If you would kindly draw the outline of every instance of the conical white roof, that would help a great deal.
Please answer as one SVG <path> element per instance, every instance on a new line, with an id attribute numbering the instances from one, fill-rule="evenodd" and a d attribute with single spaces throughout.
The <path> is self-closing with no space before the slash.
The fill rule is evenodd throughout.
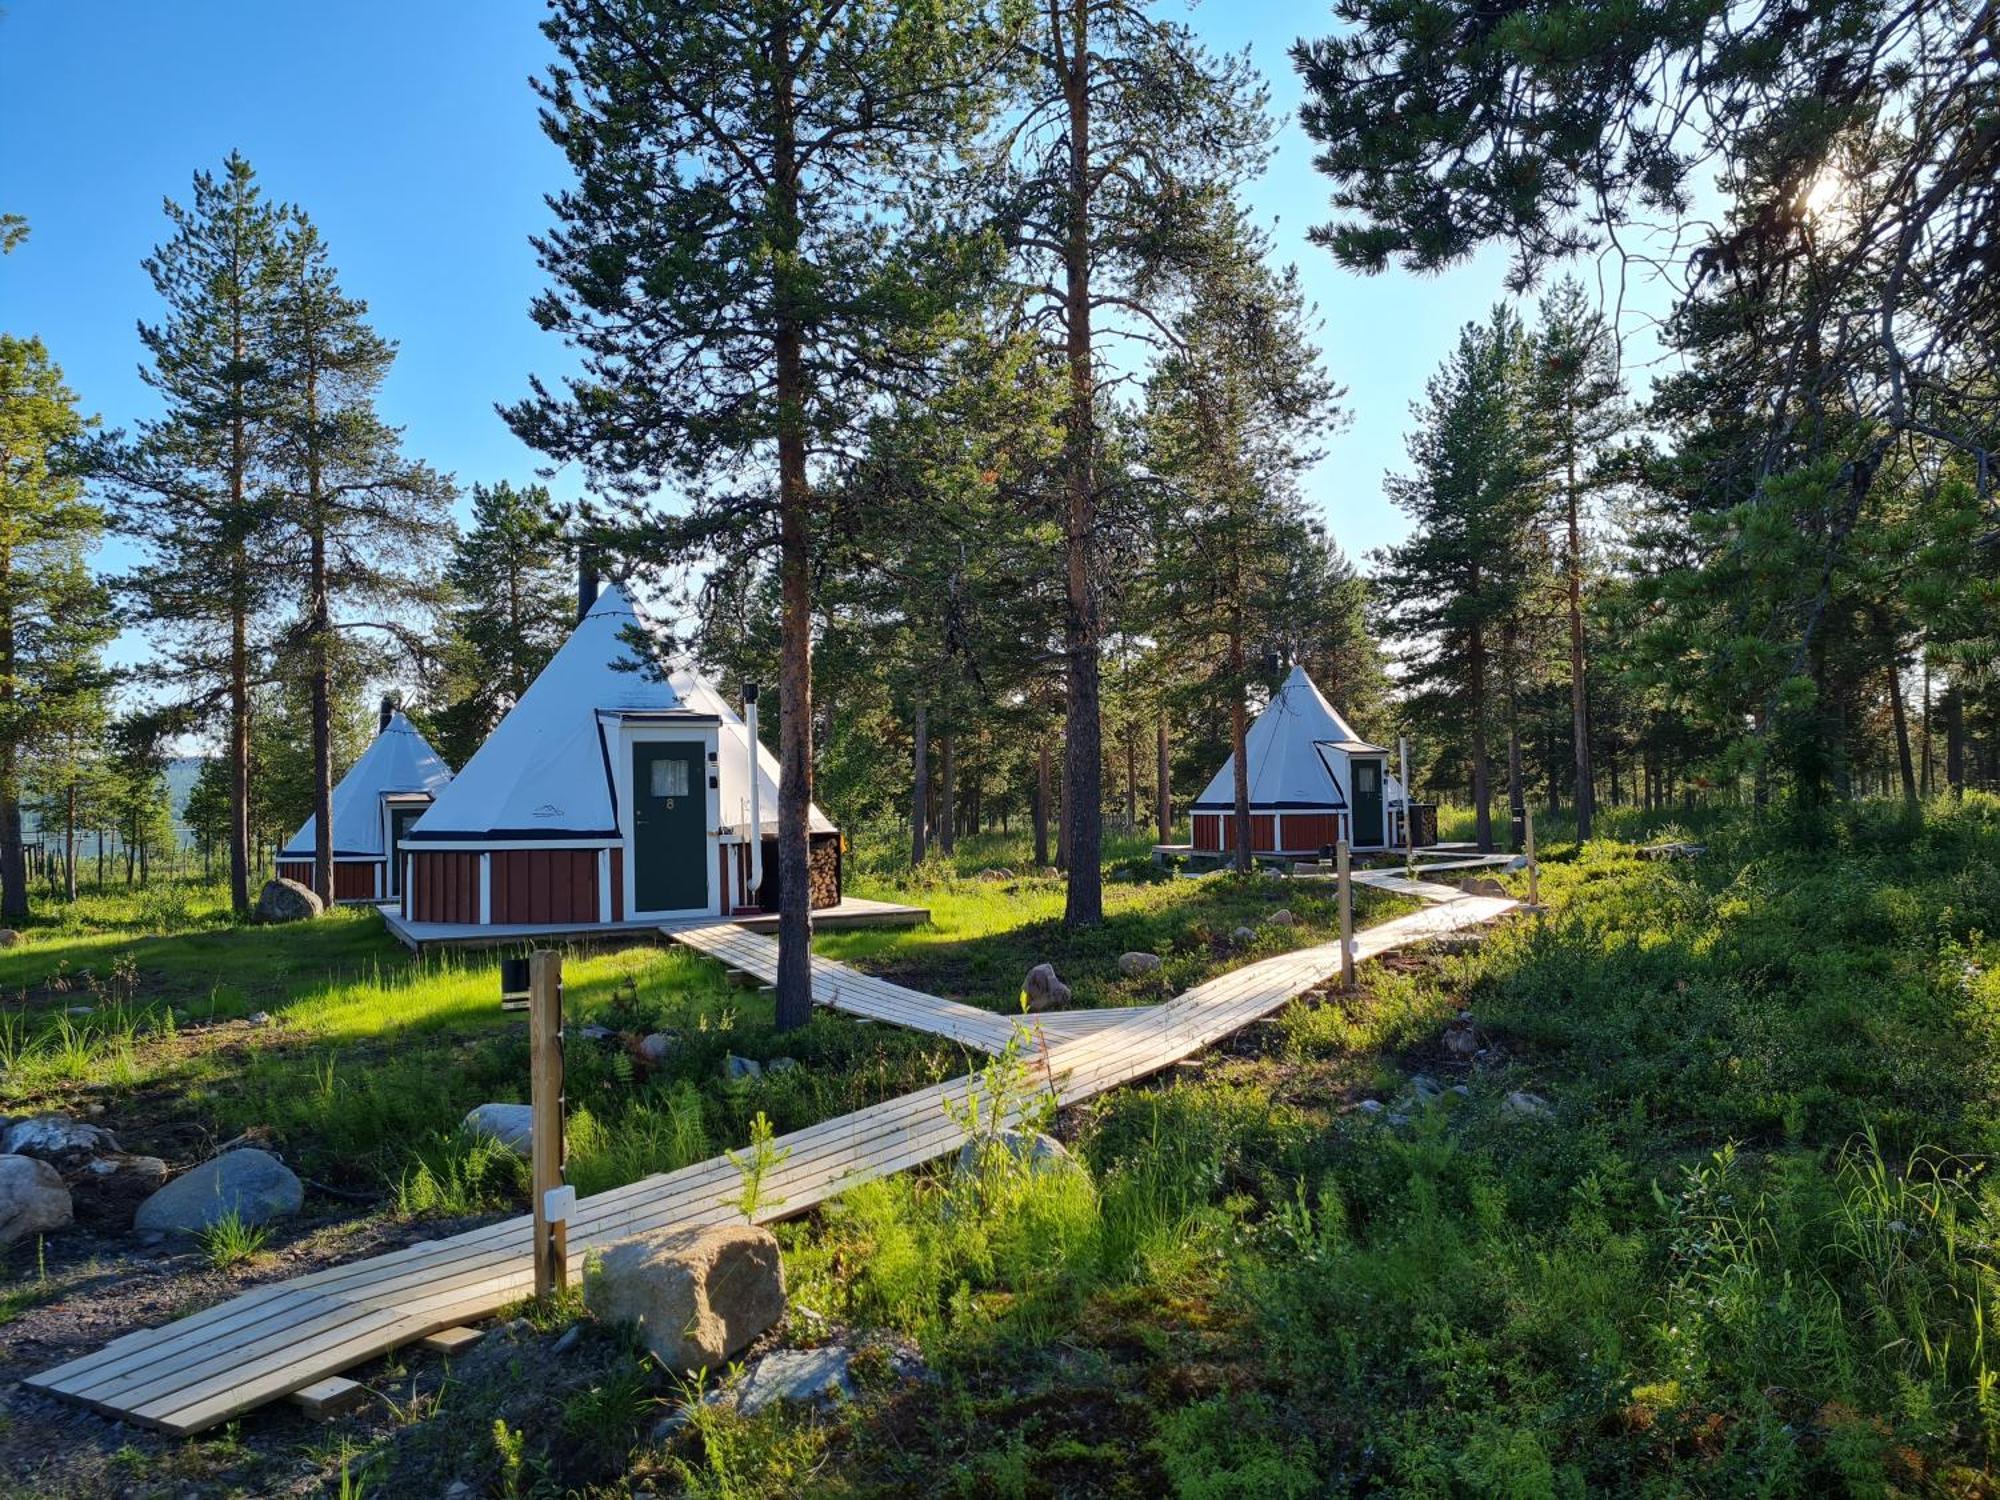
<path id="1" fill-rule="evenodd" d="M 1294 667 L 1277 693 L 1251 725 L 1245 738 L 1249 767 L 1249 801 L 1254 808 L 1301 808 L 1346 807 L 1345 787 L 1336 778 L 1335 766 L 1343 766 L 1347 753 L 1384 754 L 1384 750 L 1363 740 L 1330 704 L 1301 666 Z M 1225 810 L 1234 806 L 1234 754 L 1230 755 L 1195 803 L 1196 808 Z M 1404 792 L 1393 774 L 1384 776 L 1388 803 L 1399 806 Z"/>
<path id="2" fill-rule="evenodd" d="M 718 756 L 720 814 L 724 826 L 740 834 L 748 825 L 749 736 L 747 727 L 720 692 L 692 667 L 684 664 L 671 672 L 671 684 L 684 703 L 696 711 L 716 715 L 721 721 Z M 766 836 L 776 836 L 778 820 L 778 791 L 781 769 L 778 757 L 760 740 L 758 744 L 759 821 Z M 815 803 L 808 814 L 812 832 L 836 832 L 836 827 Z"/>
<path id="3" fill-rule="evenodd" d="M 345 858 L 382 858 L 385 854 L 380 798 L 387 794 L 425 792 L 435 795 L 452 779 L 451 771 L 400 710 L 396 712 L 333 790 L 332 804 L 335 856 Z M 310 816 L 284 847 L 281 858 L 311 857 L 317 840 L 316 819 Z"/>
<path id="4" fill-rule="evenodd" d="M 625 633 L 645 624 L 623 588 L 610 582 L 564 644 L 451 783 L 409 831 L 413 838 L 616 838 L 618 834 L 607 747 L 596 716 L 601 712 L 672 712 L 685 707 L 673 686 L 639 655 Z"/>

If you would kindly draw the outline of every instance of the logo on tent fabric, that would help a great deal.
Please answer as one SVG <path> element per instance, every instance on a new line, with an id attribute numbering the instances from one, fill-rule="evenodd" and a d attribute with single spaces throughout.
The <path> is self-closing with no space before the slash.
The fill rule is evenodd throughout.
<path id="1" fill-rule="evenodd" d="M 538 819 L 557 818 L 564 815 L 563 810 L 553 805 L 545 803 L 534 810 L 531 816 Z"/>

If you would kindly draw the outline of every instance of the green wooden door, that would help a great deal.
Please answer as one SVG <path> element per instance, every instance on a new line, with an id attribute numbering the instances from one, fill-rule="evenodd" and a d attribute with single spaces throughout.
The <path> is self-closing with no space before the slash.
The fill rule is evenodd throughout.
<path id="1" fill-rule="evenodd" d="M 1353 845 L 1358 848 L 1379 847 L 1385 843 L 1384 828 L 1383 762 L 1377 760 L 1355 759 L 1350 761 L 1353 786 Z"/>
<path id="2" fill-rule="evenodd" d="M 633 812 L 634 912 L 658 912 L 701 908 L 707 906 L 705 750 L 699 742 L 641 743 L 634 746 L 632 784 Z"/>
<path id="3" fill-rule="evenodd" d="M 403 856 L 398 847 L 410 828 L 426 809 L 420 806 L 397 806 L 390 809 L 391 840 L 387 855 L 385 892 L 392 896 L 400 894 L 403 869 Z"/>

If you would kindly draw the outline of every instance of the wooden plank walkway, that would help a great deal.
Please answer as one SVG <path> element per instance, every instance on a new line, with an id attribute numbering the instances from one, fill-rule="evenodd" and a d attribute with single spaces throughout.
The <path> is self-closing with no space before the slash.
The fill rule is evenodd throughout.
<path id="1" fill-rule="evenodd" d="M 26 1379 L 28 1387 L 83 1403 L 114 1417 L 179 1435 L 198 1432 L 441 1330 L 488 1317 L 531 1293 L 530 1219 L 522 1215 L 485 1228 L 263 1287 L 169 1324 L 128 1334 L 97 1351 Z M 1339 972 L 1337 943 L 1248 964 L 1158 1006 L 1042 1017 L 1041 1045 L 1027 1051 L 1033 1074 L 1065 1105 L 1160 1070 L 1285 1005 L 1293 996 Z M 800 1214 L 855 1185 L 956 1152 L 965 1139 L 952 1114 L 981 1083 L 968 1075 L 782 1136 L 783 1161 L 767 1178 L 755 1220 L 765 1222 Z M 579 1201 L 569 1231 L 570 1272 L 580 1276 L 585 1256 L 627 1236 L 654 1229 L 739 1221 L 740 1174 L 725 1155 Z M 863 977 L 830 965 L 843 988 L 843 1006 L 897 1011 L 900 1023 L 990 1042 L 992 1034 L 958 1012 L 974 1010 L 896 987 L 856 984 Z M 1456 898 L 1357 934 L 1357 956 L 1364 957 L 1489 920 L 1514 904 L 1497 898 L 1463 898 Z M 1014 1023 L 978 1010 L 984 1027 Z"/>

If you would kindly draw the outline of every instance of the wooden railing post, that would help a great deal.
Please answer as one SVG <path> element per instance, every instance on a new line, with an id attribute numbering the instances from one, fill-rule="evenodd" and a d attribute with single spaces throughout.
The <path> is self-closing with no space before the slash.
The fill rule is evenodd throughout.
<path id="1" fill-rule="evenodd" d="M 543 1299 L 566 1285 L 566 1212 L 550 1220 L 551 1194 L 564 1185 L 565 1149 L 562 970 L 560 953 L 538 948 L 529 959 L 532 1139 L 531 1148 L 535 1296 Z"/>
<path id="2" fill-rule="evenodd" d="M 1342 986 L 1344 990 L 1353 990 L 1355 982 L 1352 887 L 1350 876 L 1350 850 L 1346 839 L 1341 839 L 1336 846 L 1337 886 L 1340 930 Z"/>

